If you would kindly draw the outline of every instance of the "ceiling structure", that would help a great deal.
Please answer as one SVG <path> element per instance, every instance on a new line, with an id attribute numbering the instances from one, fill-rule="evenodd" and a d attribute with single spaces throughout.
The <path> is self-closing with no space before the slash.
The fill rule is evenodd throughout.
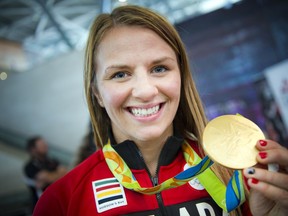
<path id="1" fill-rule="evenodd" d="M 110 11 L 117 6 L 128 4 L 134 4 L 147 7 L 155 10 L 168 18 L 174 24 L 183 20 L 204 14 L 223 7 L 228 8 L 241 0 L 125 0 L 28 0 L 0 0 L 0 70 L 4 70 L 16 72 L 28 71 L 34 65 L 56 56 L 70 51 L 83 49 L 85 45 L 90 25 L 97 14 Z"/>

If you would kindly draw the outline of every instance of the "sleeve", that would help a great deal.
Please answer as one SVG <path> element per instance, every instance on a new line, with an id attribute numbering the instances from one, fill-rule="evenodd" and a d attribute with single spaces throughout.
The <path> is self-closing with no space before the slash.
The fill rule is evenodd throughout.
<path id="1" fill-rule="evenodd" d="M 53 159 L 50 159 L 47 161 L 44 169 L 50 171 L 55 171 L 58 167 L 60 164 L 60 163 L 57 159 L 51 158 Z"/>

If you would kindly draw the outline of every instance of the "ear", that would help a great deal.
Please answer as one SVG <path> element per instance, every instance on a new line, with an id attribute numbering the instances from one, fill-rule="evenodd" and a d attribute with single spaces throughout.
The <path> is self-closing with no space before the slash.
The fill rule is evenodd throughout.
<path id="1" fill-rule="evenodd" d="M 101 96 L 95 86 L 91 86 L 93 95 L 96 97 L 98 104 L 102 107 L 104 107 L 103 101 Z"/>

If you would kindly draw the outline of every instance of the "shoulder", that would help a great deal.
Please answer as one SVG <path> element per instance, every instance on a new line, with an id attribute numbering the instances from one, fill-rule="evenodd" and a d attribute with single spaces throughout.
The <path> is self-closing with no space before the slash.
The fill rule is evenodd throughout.
<path id="1" fill-rule="evenodd" d="M 46 189 L 40 198 L 36 206 L 35 211 L 35 216 L 62 215 L 66 215 L 67 213 L 70 202 L 73 197 L 78 196 L 80 192 L 84 193 L 88 184 L 91 188 L 91 181 L 94 179 L 101 178 L 100 173 L 105 170 L 106 163 L 101 149 L 93 154 L 88 158 L 76 167 L 74 168 L 63 177 L 52 184 Z M 98 171 L 101 169 L 101 172 Z"/>
<path id="2" fill-rule="evenodd" d="M 54 183 L 53 185 L 54 187 L 61 186 L 66 186 L 67 188 L 67 182 L 69 186 L 69 187 L 74 188 L 72 187 L 77 187 L 78 184 L 86 178 L 91 175 L 95 174 L 93 170 L 97 170 L 99 166 L 101 166 L 105 165 L 105 161 L 102 150 L 99 150 L 93 154 L 88 158 L 84 161 L 74 168 L 63 177 L 59 180 Z"/>
<path id="3" fill-rule="evenodd" d="M 29 177 L 32 178 L 30 177 L 34 177 L 34 175 L 36 175 L 39 170 L 37 166 L 36 167 L 32 159 L 30 159 L 24 166 L 24 174 Z"/>
<path id="4" fill-rule="evenodd" d="M 26 170 L 32 167 L 33 167 L 33 163 L 31 159 L 28 161 L 27 160 L 25 164 L 24 165 L 24 170 Z"/>

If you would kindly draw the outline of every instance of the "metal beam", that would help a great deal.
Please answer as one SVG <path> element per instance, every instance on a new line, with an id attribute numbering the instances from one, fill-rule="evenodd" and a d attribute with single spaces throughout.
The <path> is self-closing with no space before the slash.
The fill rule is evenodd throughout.
<path id="1" fill-rule="evenodd" d="M 35 0 L 41 7 L 44 12 L 48 17 L 51 22 L 55 27 L 61 36 L 61 37 L 69 47 L 70 49 L 74 49 L 74 47 L 65 33 L 62 29 L 60 25 L 58 23 L 54 18 L 54 16 L 53 16 L 51 11 L 47 8 L 46 4 L 41 0 Z"/>
<path id="2" fill-rule="evenodd" d="M 102 0 L 101 3 L 101 13 L 110 13 L 112 9 L 112 1 L 110 0 Z"/>

